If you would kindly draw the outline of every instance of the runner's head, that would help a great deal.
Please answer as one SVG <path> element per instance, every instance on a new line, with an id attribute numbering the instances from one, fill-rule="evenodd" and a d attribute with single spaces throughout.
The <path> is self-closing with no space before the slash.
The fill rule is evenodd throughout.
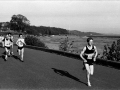
<path id="1" fill-rule="evenodd" d="M 22 34 L 19 34 L 19 38 L 22 38 Z"/>
<path id="2" fill-rule="evenodd" d="M 91 45 L 89 46 L 93 45 L 93 38 L 89 37 L 88 39 L 87 37 L 87 41 L 88 45 Z"/>
<path id="3" fill-rule="evenodd" d="M 9 35 L 7 34 L 6 33 L 6 38 L 9 39 Z"/>
<path id="4" fill-rule="evenodd" d="M 11 36 L 11 33 L 8 33 L 8 36 Z"/>

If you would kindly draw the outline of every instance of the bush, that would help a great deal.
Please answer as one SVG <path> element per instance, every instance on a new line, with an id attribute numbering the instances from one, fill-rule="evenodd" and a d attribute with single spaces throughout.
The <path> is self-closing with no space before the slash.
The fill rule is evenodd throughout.
<path id="1" fill-rule="evenodd" d="M 25 41 L 27 45 L 37 46 L 40 47 L 47 48 L 47 46 L 41 41 L 36 37 L 31 35 L 29 35 L 25 37 Z"/>
<path id="2" fill-rule="evenodd" d="M 118 42 L 112 41 L 114 42 L 110 45 L 112 46 L 106 45 L 104 46 L 103 55 L 101 58 L 104 59 L 116 61 L 119 61 L 120 59 L 120 39 L 118 40 L 116 41 Z"/>
<path id="3" fill-rule="evenodd" d="M 73 50 L 72 49 L 74 41 L 70 42 L 69 43 L 68 37 L 66 38 L 61 42 L 60 41 L 59 50 L 68 52 L 72 52 L 73 54 Z"/>

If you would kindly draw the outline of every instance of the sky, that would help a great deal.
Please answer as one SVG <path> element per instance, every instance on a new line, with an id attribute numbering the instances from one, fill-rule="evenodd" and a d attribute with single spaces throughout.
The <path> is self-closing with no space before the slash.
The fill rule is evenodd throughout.
<path id="1" fill-rule="evenodd" d="M 77 30 L 85 32 L 94 32 L 110 34 L 120 34 L 120 1 L 118 0 L 77 0 L 8 0 L 0 0 L 0 22 L 3 22 L 10 21 L 13 14 L 14 15 L 21 14 L 28 18 L 29 22 L 30 20 L 31 25 L 40 26 L 44 26 L 57 27 L 72 30 Z"/>

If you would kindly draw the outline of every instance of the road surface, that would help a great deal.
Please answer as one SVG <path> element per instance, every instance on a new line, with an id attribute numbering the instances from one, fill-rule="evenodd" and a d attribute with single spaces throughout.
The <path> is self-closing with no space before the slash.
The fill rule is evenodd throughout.
<path id="1" fill-rule="evenodd" d="M 83 65 L 81 60 L 71 58 L 63 56 L 38 50 L 36 50 L 25 48 L 24 58 L 24 62 L 20 62 L 20 60 L 16 57 L 18 56 L 17 51 L 17 47 L 14 47 L 14 52 L 15 56 L 13 57 L 9 57 L 7 61 L 4 61 L 2 54 L 4 52 L 4 48 L 1 48 L 0 46 L 0 89 L 29 89 L 50 90 L 84 90 L 88 89 L 97 90 L 116 89 L 120 89 L 120 70 L 108 67 L 97 65 L 95 65 L 95 72 L 93 76 L 91 76 L 91 81 L 92 87 L 88 87 L 86 84 L 87 80 L 86 77 L 86 73 L 85 69 L 84 72 L 82 69 Z"/>

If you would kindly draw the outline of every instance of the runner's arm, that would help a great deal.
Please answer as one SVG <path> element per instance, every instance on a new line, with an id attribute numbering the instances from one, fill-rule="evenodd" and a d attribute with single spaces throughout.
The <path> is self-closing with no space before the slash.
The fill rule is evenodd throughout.
<path id="1" fill-rule="evenodd" d="M 10 40 L 11 44 L 13 41 L 11 38 Z"/>
<path id="2" fill-rule="evenodd" d="M 19 39 L 18 41 L 17 39 L 16 44 L 18 46 Z"/>
<path id="3" fill-rule="evenodd" d="M 86 49 L 86 47 L 84 47 L 80 54 L 80 56 L 83 60 L 84 62 L 88 62 L 87 61 L 83 56 Z"/>
<path id="4" fill-rule="evenodd" d="M 95 52 L 94 61 L 96 61 L 96 56 L 97 58 L 98 52 L 96 46 L 94 46 Z"/>
<path id="5" fill-rule="evenodd" d="M 2 41 L 3 41 L 4 43 L 5 39 L 4 37 Z"/>
<path id="6" fill-rule="evenodd" d="M 25 46 L 26 44 L 24 39 L 24 41 Z"/>
<path id="7" fill-rule="evenodd" d="M 2 44 L 3 48 L 5 44 L 5 37 L 3 37 Z"/>
<path id="8" fill-rule="evenodd" d="M 14 39 L 12 35 L 11 39 L 12 43 Z"/>
<path id="9" fill-rule="evenodd" d="M 26 46 L 25 40 L 23 42 Z"/>

